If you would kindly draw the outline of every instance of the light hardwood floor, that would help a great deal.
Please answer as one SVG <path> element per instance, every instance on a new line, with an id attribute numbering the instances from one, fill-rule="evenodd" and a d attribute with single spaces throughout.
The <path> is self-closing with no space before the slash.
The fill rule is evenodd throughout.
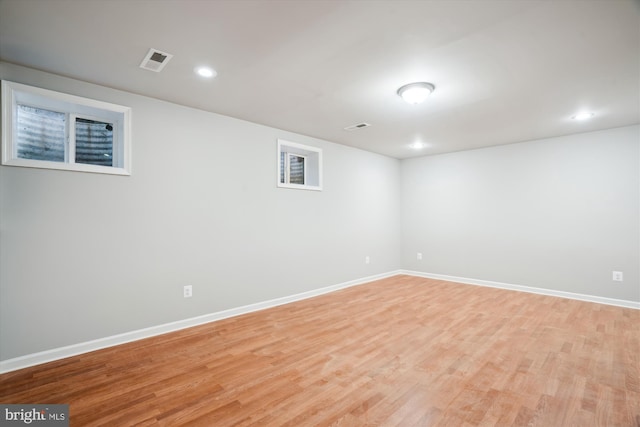
<path id="1" fill-rule="evenodd" d="M 552 297 L 404 276 L 397 276 L 310 299 L 1 375 L 0 394 L 1 403 L 70 403 L 71 426 L 99 425 L 118 426 L 142 425 L 263 426 L 591 426 L 640 426 L 640 311 Z"/>

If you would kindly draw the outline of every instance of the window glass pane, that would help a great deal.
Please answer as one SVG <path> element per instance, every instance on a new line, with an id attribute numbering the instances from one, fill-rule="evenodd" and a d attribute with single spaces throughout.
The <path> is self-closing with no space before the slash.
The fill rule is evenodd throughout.
<path id="1" fill-rule="evenodd" d="M 75 162 L 78 163 L 108 166 L 113 166 L 113 123 L 103 122 L 80 118 L 76 118 L 75 127 L 75 139 L 76 145 Z"/>
<path id="2" fill-rule="evenodd" d="M 280 183 L 285 183 L 285 152 L 281 152 L 280 155 Z"/>
<path id="3" fill-rule="evenodd" d="M 58 112 L 22 105 L 17 105 L 17 158 L 61 162 L 65 162 L 65 128 L 66 114 Z"/>
<path id="4" fill-rule="evenodd" d="M 289 155 L 290 165 L 290 178 L 289 182 L 292 184 L 296 184 L 305 185 L 304 176 L 305 160 L 303 156 Z"/>

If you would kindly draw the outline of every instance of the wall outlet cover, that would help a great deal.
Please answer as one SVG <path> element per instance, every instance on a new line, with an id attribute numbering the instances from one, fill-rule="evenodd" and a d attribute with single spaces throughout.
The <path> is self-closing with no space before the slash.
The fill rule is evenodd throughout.
<path id="1" fill-rule="evenodd" d="M 183 289 L 183 294 L 184 298 L 188 298 L 192 297 L 193 293 L 192 292 L 192 285 L 185 285 Z"/>

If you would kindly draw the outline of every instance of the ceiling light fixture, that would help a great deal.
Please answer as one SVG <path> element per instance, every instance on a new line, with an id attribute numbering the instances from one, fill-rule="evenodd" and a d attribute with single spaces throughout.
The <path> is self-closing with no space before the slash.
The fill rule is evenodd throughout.
<path id="1" fill-rule="evenodd" d="M 421 142 L 415 142 L 411 144 L 410 143 L 410 148 L 417 150 L 418 150 L 422 149 L 426 147 L 426 144 Z"/>
<path id="2" fill-rule="evenodd" d="M 428 96 L 434 91 L 435 87 L 433 84 L 425 82 L 417 82 L 415 83 L 411 83 L 403 86 L 398 89 L 397 94 L 409 104 L 419 104 L 425 101 Z"/>
<path id="3" fill-rule="evenodd" d="M 196 73 L 201 76 L 207 78 L 212 78 L 216 76 L 217 72 L 211 68 L 202 66 L 203 67 L 197 67 L 195 70 Z"/>
<path id="4" fill-rule="evenodd" d="M 594 115 L 594 113 L 590 112 L 582 112 L 572 116 L 573 121 L 574 120 L 583 121 L 592 118 Z"/>

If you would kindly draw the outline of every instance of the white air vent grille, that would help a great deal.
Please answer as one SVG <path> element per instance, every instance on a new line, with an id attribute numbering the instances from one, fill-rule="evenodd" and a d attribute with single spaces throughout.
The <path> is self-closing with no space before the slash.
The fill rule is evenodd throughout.
<path id="1" fill-rule="evenodd" d="M 151 48 L 141 63 L 139 67 L 147 70 L 156 72 L 160 72 L 173 56 L 171 54 L 164 52 Z"/>
<path id="2" fill-rule="evenodd" d="M 364 123 L 360 123 L 353 125 L 345 127 L 344 130 L 348 131 L 352 131 L 357 130 L 371 126 L 371 124 L 363 122 Z"/>

